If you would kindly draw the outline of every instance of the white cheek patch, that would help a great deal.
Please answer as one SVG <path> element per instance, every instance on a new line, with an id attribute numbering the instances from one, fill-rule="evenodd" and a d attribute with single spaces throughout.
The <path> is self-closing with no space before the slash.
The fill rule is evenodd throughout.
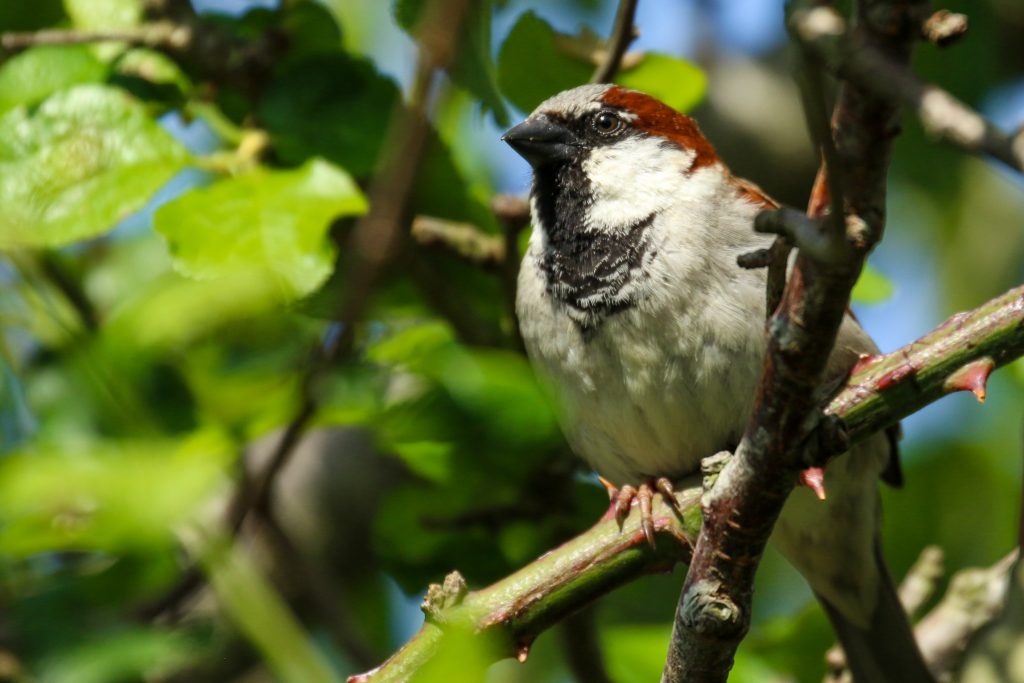
<path id="1" fill-rule="evenodd" d="M 583 169 L 590 182 L 592 203 L 588 212 L 587 228 L 599 230 L 624 230 L 654 213 L 662 210 L 676 200 L 686 180 L 685 175 L 689 170 L 696 156 L 695 152 L 672 147 L 657 139 L 649 137 L 631 137 L 612 145 L 593 149 L 583 164 Z"/>

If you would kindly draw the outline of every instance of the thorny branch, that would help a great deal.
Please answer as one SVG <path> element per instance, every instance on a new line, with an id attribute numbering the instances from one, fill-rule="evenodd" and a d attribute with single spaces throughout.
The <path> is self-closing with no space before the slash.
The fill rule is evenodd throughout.
<path id="1" fill-rule="evenodd" d="M 704 522 L 677 608 L 672 639 L 662 680 L 666 683 L 726 681 L 736 649 L 749 628 L 754 576 L 765 546 L 802 463 L 800 449 L 811 428 L 808 419 L 853 286 L 869 251 L 881 237 L 884 224 L 884 200 L 891 141 L 897 115 L 895 104 L 846 83 L 841 93 L 834 124 L 835 152 L 824 139 L 818 141 L 829 171 L 829 188 L 837 206 L 836 173 L 842 172 L 842 213 L 829 215 L 814 233 L 821 241 L 798 245 L 800 251 L 778 310 L 769 322 L 769 342 L 754 410 L 740 445 L 704 499 Z M 864 19 L 870 11 L 882 9 L 894 13 L 907 12 L 914 3 L 861 0 L 856 4 L 857 30 L 863 44 L 884 49 L 894 65 L 908 62 L 915 36 L 908 33 L 882 35 Z M 808 22 L 830 36 L 843 24 L 839 15 L 824 7 L 794 12 L 797 39 L 809 40 L 802 29 Z M 786 234 L 795 239 L 808 234 L 791 228 Z M 816 259 L 827 254 L 826 263 Z M 825 245 L 827 249 L 804 248 Z"/>
<path id="2" fill-rule="evenodd" d="M 320 385 L 329 370 L 352 353 L 355 342 L 355 329 L 368 306 L 371 295 L 383 271 L 393 257 L 402 236 L 407 206 L 425 148 L 429 126 L 426 110 L 435 71 L 444 67 L 451 59 L 455 38 L 469 0 L 438 0 L 430 5 L 420 33 L 420 53 L 408 105 L 400 106 L 393 118 L 382 161 L 368 191 L 370 210 L 357 224 L 352 234 L 350 253 L 354 256 L 348 274 L 348 286 L 339 307 L 334 331 L 316 351 L 301 379 L 299 405 L 263 469 L 251 477 L 245 474 L 228 508 L 226 526 L 232 534 L 237 534 L 252 511 L 268 516 L 274 479 L 287 462 L 301 436 L 318 409 Z M 184 573 L 178 585 L 160 600 L 142 610 L 143 616 L 152 617 L 176 607 L 200 586 L 203 578 L 194 565 Z"/>
<path id="3" fill-rule="evenodd" d="M 418 634 L 377 669 L 348 679 L 353 683 L 396 683 L 407 680 L 439 651 L 449 633 L 462 629 L 499 634 L 509 656 L 525 657 L 532 642 L 542 631 L 601 596 L 645 573 L 669 570 L 675 563 L 688 563 L 701 521 L 700 499 L 703 489 L 699 484 L 676 494 L 683 516 L 676 516 L 659 496 L 652 511 L 658 543 L 655 550 L 647 543 L 640 528 L 639 515 L 629 515 L 621 529 L 613 519 L 602 519 L 594 527 L 492 586 L 459 595 L 454 606 L 427 605 L 428 618 Z M 828 403 L 827 413 L 841 421 L 851 442 L 856 442 L 949 393 L 970 388 L 949 380 L 982 359 L 993 358 L 991 367 L 1001 366 L 1024 355 L 1024 288 L 1020 286 L 970 312 L 957 314 L 917 341 L 856 368 L 842 390 Z M 914 364 L 914 371 L 898 371 L 910 358 Z"/>

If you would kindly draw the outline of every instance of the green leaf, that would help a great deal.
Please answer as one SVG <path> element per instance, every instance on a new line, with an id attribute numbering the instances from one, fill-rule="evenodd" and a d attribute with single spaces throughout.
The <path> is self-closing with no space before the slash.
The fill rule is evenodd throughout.
<path id="1" fill-rule="evenodd" d="M 394 106 L 398 99 L 398 90 L 394 83 L 380 75 L 369 62 L 338 52 L 313 56 L 291 63 L 283 69 L 266 89 L 259 106 L 259 116 L 272 136 L 275 151 L 286 164 L 298 164 L 313 156 L 323 156 L 344 168 L 355 177 L 364 177 L 374 169 Z"/>
<path id="2" fill-rule="evenodd" d="M 175 104 L 182 102 L 186 93 L 192 89 L 191 83 L 179 65 L 172 59 L 160 52 L 145 48 L 133 48 L 121 55 L 114 64 L 115 74 L 111 82 L 128 90 L 141 99 L 165 101 Z"/>
<path id="3" fill-rule="evenodd" d="M 592 66 L 568 54 L 557 47 L 557 41 L 567 37 L 555 32 L 551 26 L 530 10 L 520 17 L 502 46 L 498 58 L 498 81 L 503 93 L 520 110 L 530 112 L 545 99 L 562 91 L 588 82 L 593 70 Z"/>
<path id="4" fill-rule="evenodd" d="M 142 17 L 142 4 L 140 0 L 64 0 L 65 9 L 72 20 L 75 27 L 81 29 L 106 30 L 137 25 Z"/>
<path id="5" fill-rule="evenodd" d="M 613 679 L 622 683 L 642 683 L 654 680 L 659 680 L 664 666 L 664 655 L 670 639 L 671 623 L 643 625 L 639 624 L 618 625 L 607 627 L 601 630 L 601 643 L 608 659 L 608 669 Z"/>
<path id="6" fill-rule="evenodd" d="M 885 276 L 868 264 L 862 272 L 851 293 L 851 297 L 854 302 L 865 304 L 877 304 L 887 300 L 892 296 L 894 289 L 892 282 Z"/>
<path id="7" fill-rule="evenodd" d="M 97 82 L 105 79 L 108 69 L 87 47 L 79 45 L 62 46 L 44 46 L 32 48 L 14 56 L 0 66 L 0 115 L 19 105 L 32 106 L 59 91 L 79 84 Z"/>
<path id="8" fill-rule="evenodd" d="M 67 20 L 61 0 L 34 0 L 30 2 L 20 2 L 8 0 L 0 3 L 0 31 L 33 31 L 53 26 Z"/>
<path id="9" fill-rule="evenodd" d="M 124 632 L 96 634 L 95 639 L 73 648 L 66 648 L 45 666 L 41 680 L 48 681 L 75 681 L 79 683 L 107 683 L 119 681 L 157 678 L 186 664 L 195 656 L 196 644 L 192 642 L 179 630 L 149 629 L 136 628 Z"/>
<path id="10" fill-rule="evenodd" d="M 224 468 L 234 453 L 230 443 L 217 432 L 201 432 L 176 441 L 101 442 L 67 445 L 39 444 L 0 461 L 0 516 L 5 522 L 0 528 L 0 554 L 23 556 L 53 550 L 102 550 L 115 552 L 174 543 L 173 527 L 193 517 L 217 484 L 224 483 Z"/>
<path id="11" fill-rule="evenodd" d="M 644 92 L 653 96 L 679 111 L 686 112 L 700 102 L 704 95 L 706 87 L 706 78 L 702 70 L 687 61 L 659 53 L 647 53 L 637 65 L 619 74 L 615 81 L 625 87 Z"/>
<path id="12" fill-rule="evenodd" d="M 324 282 L 333 269 L 334 251 L 328 237 L 331 221 L 342 216 L 365 213 L 367 206 L 365 199 L 348 174 L 325 161 L 314 158 L 298 169 L 288 171 L 257 169 L 190 192 L 160 208 L 155 215 L 155 227 L 167 240 L 176 270 L 188 276 L 199 279 L 213 279 L 241 273 L 261 273 L 272 279 L 286 298 L 296 298 L 309 294 Z"/>
<path id="13" fill-rule="evenodd" d="M 185 349 L 193 344 L 245 319 L 258 315 L 281 303 L 278 290 L 264 274 L 256 271 L 225 272 L 214 281 L 199 281 L 169 272 L 152 283 L 140 284 L 132 298 L 112 313 L 101 336 L 112 352 L 112 357 L 138 352 L 173 352 Z"/>
<path id="14" fill-rule="evenodd" d="M 283 19 L 278 16 L 276 20 L 287 36 L 289 41 L 287 59 L 291 60 L 303 58 L 313 54 L 334 51 L 341 47 L 342 37 L 341 29 L 330 10 L 324 4 L 309 2 L 285 3 L 281 10 L 285 13 Z"/>
<path id="15" fill-rule="evenodd" d="M 584 32 L 577 36 L 558 33 L 545 21 L 532 12 L 526 12 L 519 19 L 502 46 L 498 61 L 499 82 L 505 95 L 521 110 L 530 112 L 545 99 L 562 91 L 588 82 L 595 67 L 586 57 L 601 43 L 592 33 Z M 680 111 L 687 111 L 702 99 L 706 86 L 706 78 L 700 69 L 689 62 L 660 53 L 647 53 L 636 66 L 619 73 L 616 82 L 625 87 L 648 93 Z"/>
<path id="16" fill-rule="evenodd" d="M 143 206 L 153 193 L 183 167 L 188 158 L 186 150 L 150 118 L 142 104 L 117 89 L 99 85 L 80 85 L 47 98 L 33 113 L 21 106 L 0 117 L 0 206 L 0 248 L 57 246 L 97 235 L 111 228 L 115 223 Z"/>

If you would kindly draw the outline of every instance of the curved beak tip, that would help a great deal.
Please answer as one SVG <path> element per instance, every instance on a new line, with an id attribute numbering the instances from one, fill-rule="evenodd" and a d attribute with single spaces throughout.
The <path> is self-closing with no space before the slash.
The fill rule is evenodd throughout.
<path id="1" fill-rule="evenodd" d="M 535 118 L 528 119 L 505 132 L 500 139 L 510 146 L 533 166 L 544 163 L 568 158 L 574 146 L 574 139 L 570 130 L 560 123 L 542 115 Z"/>

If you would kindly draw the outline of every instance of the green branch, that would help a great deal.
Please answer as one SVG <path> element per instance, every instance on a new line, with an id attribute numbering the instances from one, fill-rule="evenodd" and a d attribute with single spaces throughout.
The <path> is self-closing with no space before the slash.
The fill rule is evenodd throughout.
<path id="1" fill-rule="evenodd" d="M 441 586 L 432 586 L 424 602 L 425 622 L 418 634 L 375 670 L 349 678 L 349 683 L 398 683 L 407 680 L 436 654 L 447 634 L 453 631 L 490 632 L 505 642 L 509 656 L 524 656 L 533 640 L 547 628 L 601 596 L 646 574 L 671 569 L 676 563 L 688 562 L 700 525 L 700 497 L 704 491 L 698 485 L 676 495 L 684 516 L 680 518 L 658 497 L 653 510 L 658 548 L 654 550 L 645 542 L 637 514 L 630 515 L 621 528 L 614 519 L 603 517 L 595 526 L 498 583 L 467 594 L 463 578 L 454 571 Z M 983 382 L 989 371 L 1024 355 L 1024 286 L 1014 289 L 972 311 L 953 316 L 924 337 L 892 353 L 864 360 L 824 411 L 840 419 L 852 443 L 902 419 L 953 390 L 975 390 L 979 376 Z"/>

